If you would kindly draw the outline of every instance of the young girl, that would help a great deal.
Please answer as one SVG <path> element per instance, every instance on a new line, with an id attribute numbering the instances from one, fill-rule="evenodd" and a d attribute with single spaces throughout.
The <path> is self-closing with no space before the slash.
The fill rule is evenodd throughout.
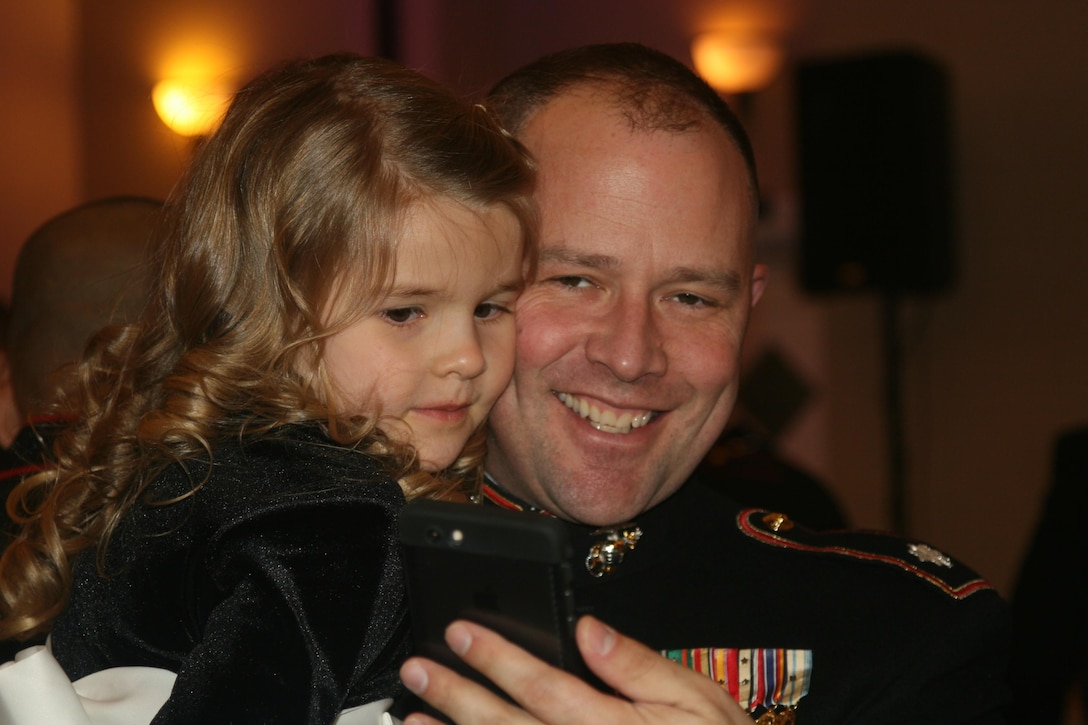
<path id="1" fill-rule="evenodd" d="M 153 722 L 330 723 L 345 709 L 391 697 L 401 691 L 396 669 L 408 651 L 404 592 L 393 524 L 406 496 L 456 496 L 474 485 L 480 472 L 484 418 L 513 371 L 513 305 L 532 257 L 531 167 L 524 155 L 483 109 L 464 104 L 429 80 L 387 61 L 342 55 L 289 64 L 260 77 L 238 93 L 220 129 L 202 145 L 170 205 L 153 265 L 158 280 L 139 323 L 101 336 L 79 370 L 77 422 L 56 446 L 56 467 L 25 481 L 13 494 L 11 507 L 25 527 L 0 560 L 0 639 L 49 632 L 51 652 L 73 682 L 119 667 L 166 674 L 173 687 Z"/>

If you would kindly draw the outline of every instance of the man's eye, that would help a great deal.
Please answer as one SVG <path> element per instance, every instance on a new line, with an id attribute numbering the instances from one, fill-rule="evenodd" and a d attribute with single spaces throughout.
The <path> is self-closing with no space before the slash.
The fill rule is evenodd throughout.
<path id="1" fill-rule="evenodd" d="M 404 307 L 402 308 L 393 308 L 381 311 L 381 316 L 390 322 L 396 324 L 405 324 L 424 316 L 420 307 Z"/>
<path id="2" fill-rule="evenodd" d="M 494 303 L 484 303 L 477 306 L 474 311 L 474 316 L 480 320 L 486 320 L 493 319 L 505 313 L 509 312 L 509 309 L 501 305 Z"/>
<path id="3" fill-rule="evenodd" d="M 592 284 L 587 278 L 576 275 L 566 275 L 552 278 L 554 282 L 564 286 L 573 288 L 591 286 Z"/>
<path id="4" fill-rule="evenodd" d="M 715 306 L 713 302 L 701 296 L 690 293 L 677 293 L 673 298 L 682 305 L 689 306 Z"/>

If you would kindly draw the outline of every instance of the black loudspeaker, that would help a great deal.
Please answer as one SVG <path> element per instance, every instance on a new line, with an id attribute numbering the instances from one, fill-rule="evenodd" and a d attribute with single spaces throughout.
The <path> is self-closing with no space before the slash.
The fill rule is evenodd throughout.
<path id="1" fill-rule="evenodd" d="M 950 287 L 954 273 L 954 231 L 948 82 L 944 70 L 930 59 L 906 51 L 808 63 L 798 67 L 799 163 L 802 203 L 801 277 L 803 286 L 811 292 L 876 291 L 894 295 L 935 293 Z"/>

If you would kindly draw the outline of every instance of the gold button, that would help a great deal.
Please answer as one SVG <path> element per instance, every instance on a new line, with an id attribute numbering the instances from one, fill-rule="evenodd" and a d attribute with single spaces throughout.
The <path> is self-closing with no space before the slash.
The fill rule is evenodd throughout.
<path id="1" fill-rule="evenodd" d="M 770 529 L 776 532 L 783 531 L 787 531 L 793 528 L 794 524 L 786 515 L 779 513 L 769 513 L 761 519 Z"/>

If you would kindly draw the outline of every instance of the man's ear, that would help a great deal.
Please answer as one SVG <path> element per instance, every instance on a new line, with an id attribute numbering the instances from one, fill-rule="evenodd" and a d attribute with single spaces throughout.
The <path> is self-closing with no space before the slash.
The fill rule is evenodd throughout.
<path id="1" fill-rule="evenodd" d="M 751 281 L 751 306 L 753 307 L 757 304 L 763 293 L 768 281 L 769 269 L 764 263 L 754 265 Z"/>

